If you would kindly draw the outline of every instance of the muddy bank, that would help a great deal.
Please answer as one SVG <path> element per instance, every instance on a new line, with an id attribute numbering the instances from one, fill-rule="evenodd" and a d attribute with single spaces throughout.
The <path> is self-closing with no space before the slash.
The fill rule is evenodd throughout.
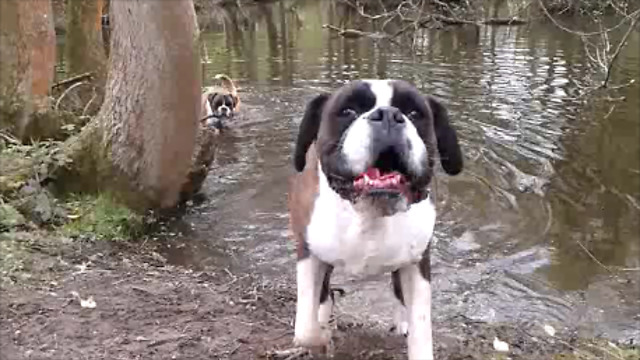
<path id="1" fill-rule="evenodd" d="M 233 268 L 211 267 L 196 272 L 182 267 L 170 266 L 156 251 L 152 242 L 136 244 L 101 242 L 66 242 L 53 238 L 37 238 L 31 235 L 2 234 L 2 244 L 13 243 L 29 256 L 28 266 L 4 274 L 0 307 L 2 359 L 12 360 L 31 359 L 253 359 L 269 357 L 273 350 L 286 348 L 291 345 L 295 298 L 294 281 L 273 282 L 254 272 L 235 273 Z M 490 325 L 458 317 L 450 319 L 451 324 L 435 324 L 437 359 L 480 359 L 501 358 L 492 345 L 495 336 L 511 345 L 509 359 L 583 358 L 574 354 L 584 341 L 569 333 L 551 337 L 535 324 Z M 354 321 L 337 310 L 334 337 L 336 359 L 405 359 L 404 339 L 389 330 Z M 593 349 L 586 348 L 590 354 L 596 354 Z"/>

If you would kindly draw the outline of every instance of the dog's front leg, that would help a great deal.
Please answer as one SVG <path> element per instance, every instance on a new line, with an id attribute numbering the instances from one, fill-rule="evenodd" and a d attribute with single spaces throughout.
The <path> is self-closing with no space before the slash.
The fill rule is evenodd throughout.
<path id="1" fill-rule="evenodd" d="M 316 350 L 324 348 L 330 344 L 330 332 L 322 328 L 319 319 L 319 311 L 321 288 L 328 269 L 328 265 L 319 260 L 316 256 L 310 255 L 297 261 L 297 300 L 294 341 L 294 345 Z"/>
<path id="2" fill-rule="evenodd" d="M 431 315 L 431 286 L 428 272 L 426 273 L 423 264 L 425 257 L 420 264 L 413 264 L 400 269 L 400 280 L 405 306 L 407 307 L 408 323 L 408 356 L 409 360 L 433 360 L 433 349 Z M 427 263 L 428 261 L 428 251 L 425 255 Z M 426 269 L 429 270 L 427 264 Z"/>

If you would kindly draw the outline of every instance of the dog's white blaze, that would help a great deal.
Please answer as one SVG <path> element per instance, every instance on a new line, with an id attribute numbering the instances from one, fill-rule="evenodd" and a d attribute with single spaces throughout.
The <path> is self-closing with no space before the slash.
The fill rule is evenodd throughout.
<path id="1" fill-rule="evenodd" d="M 373 92 L 376 97 L 376 103 L 374 107 L 375 108 L 386 106 L 391 106 L 391 103 L 393 95 L 393 87 L 389 80 L 382 80 L 377 79 L 373 80 L 365 80 L 370 86 L 371 91 Z"/>
<path id="2" fill-rule="evenodd" d="M 355 172 L 364 172 L 371 163 L 371 156 L 370 152 L 371 142 L 371 129 L 367 117 L 370 112 L 367 112 L 354 121 L 346 132 L 342 147 L 342 151 L 347 161 Z"/>
<path id="3" fill-rule="evenodd" d="M 371 133 L 368 115 L 380 107 L 385 106 L 390 106 L 393 94 L 393 88 L 388 80 L 365 80 L 370 86 L 370 88 L 376 97 L 376 103 L 373 109 L 363 114 L 351 124 L 344 136 L 342 151 L 353 170 L 357 172 L 364 172 L 372 161 L 370 152 L 371 140 Z"/>
<path id="4" fill-rule="evenodd" d="M 321 260 L 344 270 L 353 275 L 368 275 L 391 271 L 415 262 L 419 261 L 432 236 L 436 214 L 434 205 L 429 198 L 410 206 L 407 211 L 397 213 L 393 216 L 383 217 L 357 211 L 351 202 L 343 199 L 330 188 L 326 177 L 320 167 L 319 176 L 319 192 L 307 231 L 307 241 L 311 252 Z"/>
<path id="5" fill-rule="evenodd" d="M 416 265 L 413 264 L 400 269 L 400 278 L 403 295 L 407 309 L 408 321 L 408 356 L 409 360 L 433 360 L 433 344 L 432 335 L 431 312 L 432 303 L 431 298 L 431 285 L 429 281 L 423 277 Z"/>
<path id="6" fill-rule="evenodd" d="M 371 137 L 372 133 L 368 117 L 371 113 L 380 107 L 391 105 L 393 94 L 393 88 L 391 84 L 388 80 L 365 80 L 369 84 L 373 93 L 376 97 L 376 106 L 367 112 L 362 114 L 353 122 L 345 133 L 342 145 L 342 151 L 347 161 L 354 172 L 359 173 L 364 172 L 373 162 L 370 151 L 372 141 Z M 406 126 L 404 130 L 405 136 L 411 145 L 411 152 L 408 166 L 414 173 L 418 173 L 422 172 L 424 161 L 427 155 L 427 150 L 425 144 L 418 134 L 417 130 L 413 124 L 404 114 Z"/>

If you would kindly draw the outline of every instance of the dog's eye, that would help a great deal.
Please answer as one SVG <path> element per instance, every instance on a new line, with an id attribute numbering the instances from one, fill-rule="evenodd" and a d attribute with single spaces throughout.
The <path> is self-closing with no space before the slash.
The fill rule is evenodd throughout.
<path id="1" fill-rule="evenodd" d="M 412 110 L 414 111 L 409 112 L 408 117 L 412 119 L 416 119 L 420 117 L 420 113 L 416 110 Z"/>
<path id="2" fill-rule="evenodd" d="M 342 117 L 344 117 L 351 118 L 356 116 L 357 114 L 355 110 L 351 108 L 345 108 L 341 110 L 339 115 Z"/>

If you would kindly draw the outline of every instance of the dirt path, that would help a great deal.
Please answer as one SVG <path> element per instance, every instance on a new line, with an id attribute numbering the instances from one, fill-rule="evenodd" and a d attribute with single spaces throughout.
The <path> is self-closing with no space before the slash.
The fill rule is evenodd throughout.
<path id="1" fill-rule="evenodd" d="M 165 265 L 163 259 L 149 248 L 114 246 L 106 243 L 72 244 L 61 251 L 59 242 L 29 247 L 31 262 L 30 270 L 11 277 L 12 283 L 4 281 L 0 306 L 2 359 L 11 360 L 34 359 L 252 359 L 265 358 L 271 350 L 288 348 L 291 344 L 295 297 L 294 283 L 274 284 L 254 273 L 236 274 L 221 268 L 211 268 L 201 272 Z M 511 344 L 510 359 L 576 359 L 576 357 L 552 357 L 555 353 L 569 351 L 576 340 L 541 341 L 543 333 L 532 334 L 526 327 L 498 326 L 474 323 L 459 319 L 453 327 L 455 333 L 445 334 L 435 331 L 437 359 L 501 359 L 492 348 L 493 337 L 497 336 Z M 405 359 L 404 339 L 390 332 L 347 321 L 338 314 L 335 333 L 335 359 Z M 80 304 L 90 298 L 96 303 L 92 309 L 91 303 Z"/>

